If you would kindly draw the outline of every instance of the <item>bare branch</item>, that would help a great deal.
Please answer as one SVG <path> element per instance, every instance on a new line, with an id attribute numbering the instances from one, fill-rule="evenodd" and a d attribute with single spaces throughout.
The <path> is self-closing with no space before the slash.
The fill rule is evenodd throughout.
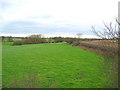
<path id="1" fill-rule="evenodd" d="M 104 22 L 103 21 L 104 28 L 102 30 L 104 31 L 95 31 L 97 30 L 93 27 L 95 26 L 92 26 L 92 30 L 95 35 L 101 38 L 106 39 L 118 39 L 118 37 L 120 37 L 120 24 L 117 19 L 116 20 L 115 24 L 112 23 L 114 22 L 111 22 L 108 24 Z M 119 28 L 117 28 L 117 24 L 119 27 Z"/>

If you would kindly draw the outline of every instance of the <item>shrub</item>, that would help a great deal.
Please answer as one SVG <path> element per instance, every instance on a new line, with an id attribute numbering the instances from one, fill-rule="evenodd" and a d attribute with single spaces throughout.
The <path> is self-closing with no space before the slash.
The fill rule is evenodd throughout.
<path id="1" fill-rule="evenodd" d="M 30 35 L 30 36 L 25 38 L 25 39 L 14 41 L 13 45 L 17 45 L 30 44 L 34 44 L 47 43 L 46 39 L 41 36 L 43 35 Z"/>
<path id="2" fill-rule="evenodd" d="M 49 38 L 48 43 L 55 43 L 55 40 L 50 39 Z"/>
<path id="3" fill-rule="evenodd" d="M 54 37 L 53 39 L 55 43 L 62 42 L 64 41 L 62 37 Z"/>
<path id="4" fill-rule="evenodd" d="M 81 43 L 79 42 L 73 42 L 74 47 L 75 46 L 77 46 Z"/>
<path id="5" fill-rule="evenodd" d="M 76 38 L 68 38 L 68 37 L 64 39 L 64 41 L 70 44 L 71 44 L 76 41 Z"/>
<path id="6" fill-rule="evenodd" d="M 8 42 L 13 42 L 13 40 L 12 36 L 9 36 L 8 38 Z"/>
<path id="7" fill-rule="evenodd" d="M 13 45 L 23 45 L 24 44 L 24 40 L 17 40 L 13 42 Z"/>

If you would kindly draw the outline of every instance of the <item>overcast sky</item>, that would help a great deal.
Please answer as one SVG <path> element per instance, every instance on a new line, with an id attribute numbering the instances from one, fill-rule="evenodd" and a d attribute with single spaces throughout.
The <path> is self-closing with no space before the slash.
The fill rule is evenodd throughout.
<path id="1" fill-rule="evenodd" d="M 12 35 L 23 36 L 29 34 L 42 34 L 46 36 L 46 37 L 51 36 L 58 36 L 56 35 L 65 36 L 74 36 L 78 33 L 82 33 L 83 35 L 83 37 L 92 37 L 91 26 L 91 25 L 95 25 L 100 31 L 100 27 L 102 27 L 102 21 L 109 22 L 115 19 L 118 15 L 118 1 L 120 0 L 0 0 L 0 23 L 1 35 Z"/>

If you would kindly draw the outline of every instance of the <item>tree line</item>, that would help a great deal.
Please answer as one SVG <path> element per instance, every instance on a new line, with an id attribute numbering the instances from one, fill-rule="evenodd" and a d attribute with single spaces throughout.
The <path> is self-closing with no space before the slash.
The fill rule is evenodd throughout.
<path id="1" fill-rule="evenodd" d="M 1 37 L 2 39 L 1 38 L 2 42 L 13 42 L 13 45 L 18 45 L 29 44 L 33 44 L 48 43 L 52 43 L 67 42 L 68 44 L 72 44 L 77 45 L 81 42 L 79 41 L 88 41 L 97 40 L 99 39 L 94 39 L 84 38 L 80 38 L 80 36 L 76 37 L 78 38 L 74 37 L 63 37 L 59 36 L 46 38 L 41 34 L 32 34 L 34 35 L 30 35 L 26 37 L 17 37 L 7 36 L 3 36 Z"/>

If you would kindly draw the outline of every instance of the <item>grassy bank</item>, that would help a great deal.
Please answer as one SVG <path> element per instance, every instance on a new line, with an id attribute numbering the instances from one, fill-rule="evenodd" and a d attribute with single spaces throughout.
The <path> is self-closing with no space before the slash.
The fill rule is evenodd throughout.
<path id="1" fill-rule="evenodd" d="M 2 59 L 3 79 L 3 88 L 6 87 L 39 87 L 46 88 L 50 87 L 57 88 L 99 88 L 106 87 L 106 83 L 108 84 L 112 83 L 110 79 L 104 75 L 104 74 L 101 69 L 106 64 L 102 63 L 102 62 L 104 58 L 102 56 L 80 49 L 76 47 L 73 47 L 66 43 L 52 43 L 48 44 L 37 44 L 25 45 L 17 46 L 3 45 L 2 49 Z M 107 69 L 110 70 L 110 69 L 111 68 Z M 118 85 L 114 86 L 117 87 L 117 86 Z"/>

